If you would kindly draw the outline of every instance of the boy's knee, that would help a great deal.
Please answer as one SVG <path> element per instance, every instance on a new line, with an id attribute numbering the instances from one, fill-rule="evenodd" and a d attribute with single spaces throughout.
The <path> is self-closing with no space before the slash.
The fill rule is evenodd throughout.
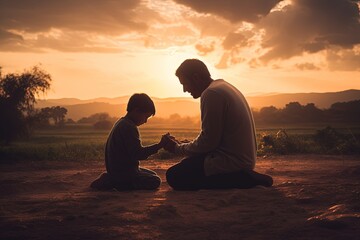
<path id="1" fill-rule="evenodd" d="M 151 178 L 147 178 L 146 180 L 137 181 L 133 183 L 133 186 L 134 190 L 155 190 L 159 188 L 161 184 L 161 178 L 158 176 L 152 176 Z"/>
<path id="2" fill-rule="evenodd" d="M 153 178 L 150 185 L 151 189 L 158 189 L 160 187 L 161 183 L 161 178 L 157 176 L 153 176 L 155 177 Z"/>
<path id="3" fill-rule="evenodd" d="M 113 188 L 113 183 L 112 185 L 111 179 L 108 173 L 104 172 L 96 179 L 90 184 L 90 187 L 97 190 L 109 190 Z"/>

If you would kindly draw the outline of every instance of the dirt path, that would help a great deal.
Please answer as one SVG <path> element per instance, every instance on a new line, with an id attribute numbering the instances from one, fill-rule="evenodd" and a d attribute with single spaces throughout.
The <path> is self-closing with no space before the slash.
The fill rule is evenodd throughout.
<path id="1" fill-rule="evenodd" d="M 167 168 L 174 164 L 176 160 L 157 161 L 151 160 L 141 164 L 158 172 L 164 181 L 159 191 L 115 192 L 117 191 L 101 192 L 92 191 L 88 187 L 89 183 L 103 171 L 103 164 L 98 162 L 78 163 L 42 162 L 1 165 L 0 186 L 0 239 L 169 239 L 317 239 L 359 239 L 360 233 L 360 157 L 356 156 L 284 156 L 259 159 L 256 170 L 272 175 L 275 181 L 273 188 L 257 187 L 253 189 L 241 190 L 237 189 L 227 190 L 204 190 L 192 192 L 175 192 L 166 184 L 164 175 Z"/>

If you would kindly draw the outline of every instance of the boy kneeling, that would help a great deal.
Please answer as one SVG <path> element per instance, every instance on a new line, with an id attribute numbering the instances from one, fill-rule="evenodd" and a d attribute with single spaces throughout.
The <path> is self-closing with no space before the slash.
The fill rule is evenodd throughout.
<path id="1" fill-rule="evenodd" d="M 100 190 L 108 190 L 114 188 L 118 190 L 138 190 L 143 189 L 148 190 L 157 189 L 161 183 L 161 179 L 154 171 L 144 168 L 139 167 L 139 160 L 145 160 L 151 155 L 159 151 L 166 143 L 166 135 L 163 135 L 159 143 L 148 146 L 142 146 L 138 129 L 139 126 L 147 122 L 148 118 L 155 115 L 155 107 L 153 102 L 149 96 L 143 93 L 131 95 L 127 107 L 127 114 L 119 119 L 114 125 L 108 137 L 105 149 L 105 157 L 106 173 L 102 173 L 100 177 L 90 184 L 92 188 Z"/>

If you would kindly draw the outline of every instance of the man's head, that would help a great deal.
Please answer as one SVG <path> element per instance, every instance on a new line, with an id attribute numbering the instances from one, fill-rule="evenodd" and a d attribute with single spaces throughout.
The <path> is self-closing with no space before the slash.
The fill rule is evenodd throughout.
<path id="1" fill-rule="evenodd" d="M 153 102 L 149 96 L 147 94 L 143 93 L 136 93 L 131 96 L 128 102 L 127 109 L 128 115 L 130 115 L 135 124 L 139 126 L 140 125 L 147 122 L 147 119 L 152 116 L 155 115 L 155 106 Z"/>
<path id="2" fill-rule="evenodd" d="M 180 82 L 183 86 L 183 91 L 188 92 L 194 97 L 192 98 L 197 98 L 201 96 L 202 92 L 208 87 L 212 80 L 210 73 L 207 68 L 205 64 L 201 61 L 197 59 L 187 59 L 180 65 L 176 71 L 175 75 L 178 77 Z"/>

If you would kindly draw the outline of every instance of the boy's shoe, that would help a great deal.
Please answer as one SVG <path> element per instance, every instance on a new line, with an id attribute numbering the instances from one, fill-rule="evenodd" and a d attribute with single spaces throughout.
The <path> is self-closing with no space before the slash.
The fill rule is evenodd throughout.
<path id="1" fill-rule="evenodd" d="M 110 177 L 108 173 L 104 172 L 96 179 L 90 184 L 90 187 L 97 190 L 111 190 L 113 187 L 113 185 L 111 181 Z"/>

